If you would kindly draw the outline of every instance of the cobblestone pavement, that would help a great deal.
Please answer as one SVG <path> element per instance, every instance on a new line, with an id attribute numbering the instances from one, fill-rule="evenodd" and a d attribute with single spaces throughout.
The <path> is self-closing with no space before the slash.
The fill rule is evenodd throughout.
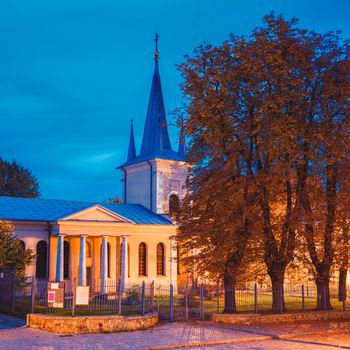
<path id="1" fill-rule="evenodd" d="M 77 335 L 73 336 L 62 336 L 24 327 L 23 321 L 6 316 L 0 315 L 0 350 L 84 350 L 96 349 L 100 350 L 109 349 L 136 350 L 158 348 L 165 349 L 170 346 L 187 344 L 191 347 L 182 347 L 183 350 L 193 350 L 260 349 L 297 349 L 308 350 L 321 349 L 325 350 L 339 348 L 350 349 L 350 332 L 343 334 L 330 334 L 326 332 L 342 331 L 347 332 L 350 328 L 350 323 L 327 323 L 288 325 L 273 325 L 257 327 L 249 326 L 234 327 L 205 322 L 188 322 L 164 323 L 150 330 L 125 333 Z M 218 341 L 226 342 L 242 340 L 247 338 L 256 340 L 246 342 L 216 345 L 212 346 L 208 345 L 196 346 L 199 343 Z M 260 340 L 273 336 L 284 335 L 293 333 L 295 338 L 286 340 Z M 298 335 L 313 332 L 323 332 L 323 335 L 304 336 Z"/>

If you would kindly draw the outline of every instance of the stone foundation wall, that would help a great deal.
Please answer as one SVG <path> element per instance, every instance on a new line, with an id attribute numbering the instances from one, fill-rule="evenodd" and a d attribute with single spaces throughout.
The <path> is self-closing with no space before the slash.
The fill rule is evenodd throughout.
<path id="1" fill-rule="evenodd" d="M 277 323 L 300 322 L 325 321 L 332 320 L 350 320 L 350 311 L 310 311 L 312 312 L 298 313 L 275 314 L 271 315 L 249 314 L 242 315 L 236 314 L 215 314 L 211 315 L 211 320 L 215 322 L 237 325 L 252 324 L 270 324 Z"/>
<path id="2" fill-rule="evenodd" d="M 67 334 L 101 333 L 103 333 L 130 331 L 146 329 L 155 326 L 158 321 L 158 313 L 153 313 L 142 316 L 119 316 L 115 315 L 101 316 L 78 316 L 74 317 L 66 316 L 59 316 L 39 314 L 27 314 L 27 326 L 47 331 L 54 333 Z"/>

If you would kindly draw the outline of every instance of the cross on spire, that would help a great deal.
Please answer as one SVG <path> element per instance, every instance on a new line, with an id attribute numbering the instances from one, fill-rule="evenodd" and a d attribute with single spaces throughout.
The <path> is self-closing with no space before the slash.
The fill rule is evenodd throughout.
<path id="1" fill-rule="evenodd" d="M 155 54 L 154 52 L 155 57 L 155 61 L 158 61 L 159 59 L 158 45 L 159 35 L 158 33 L 155 33 L 155 39 L 154 37 L 155 45 Z"/>

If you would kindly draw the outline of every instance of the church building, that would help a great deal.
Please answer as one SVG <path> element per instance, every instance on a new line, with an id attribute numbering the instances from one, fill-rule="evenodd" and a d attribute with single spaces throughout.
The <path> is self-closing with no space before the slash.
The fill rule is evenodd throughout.
<path id="1" fill-rule="evenodd" d="M 179 271 L 175 238 L 177 227 L 174 215 L 184 194 L 184 186 L 188 170 L 185 161 L 186 145 L 181 136 L 178 151 L 173 150 L 169 136 L 159 71 L 159 54 L 156 48 L 154 60 L 154 71 L 141 148 L 138 155 L 135 147 L 134 132 L 132 123 L 126 161 L 116 168 L 122 172 L 123 194 L 123 203 L 117 204 L 90 202 L 7 197 L 0 197 L 0 220 L 13 227 L 24 248 L 30 248 L 35 255 L 33 264 L 27 267 L 26 274 L 44 280 L 55 281 L 74 280 L 80 285 L 89 285 L 93 289 L 106 292 L 112 281 L 121 281 L 123 286 L 129 286 L 154 281 L 159 284 L 170 284 L 177 285 Z"/>

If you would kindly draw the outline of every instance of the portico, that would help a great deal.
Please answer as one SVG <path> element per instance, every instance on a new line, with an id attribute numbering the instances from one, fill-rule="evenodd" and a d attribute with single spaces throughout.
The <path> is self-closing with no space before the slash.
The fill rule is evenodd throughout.
<path id="1" fill-rule="evenodd" d="M 50 239 L 49 280 L 55 281 L 71 280 L 82 286 L 89 285 L 94 291 L 106 292 L 111 282 L 120 281 L 123 288 L 135 284 L 140 284 L 143 280 L 147 282 L 155 281 L 162 284 L 176 281 L 176 259 L 173 255 L 172 243 L 170 230 L 175 235 L 177 228 L 173 225 L 160 225 L 138 224 L 131 220 L 116 214 L 98 204 L 91 207 L 60 219 L 51 223 L 52 229 Z M 164 248 L 164 275 L 157 274 L 157 262 L 159 266 L 159 255 L 157 258 L 157 248 L 161 244 Z M 146 273 L 140 273 L 140 244 L 144 244 L 146 248 Z"/>

